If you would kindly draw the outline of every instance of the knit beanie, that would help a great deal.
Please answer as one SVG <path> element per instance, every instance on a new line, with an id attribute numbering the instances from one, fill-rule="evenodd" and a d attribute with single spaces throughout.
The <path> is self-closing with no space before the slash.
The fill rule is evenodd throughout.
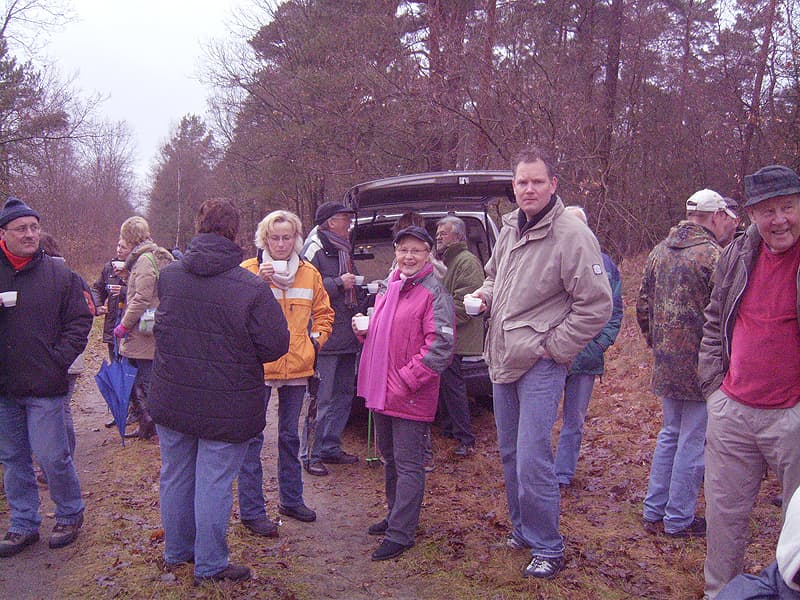
<path id="1" fill-rule="evenodd" d="M 0 214 L 0 227 L 4 227 L 9 222 L 21 217 L 32 216 L 39 220 L 40 220 L 39 214 L 28 206 L 25 202 L 13 196 L 9 196 Z"/>
<path id="2" fill-rule="evenodd" d="M 779 571 L 787 586 L 800 592 L 800 491 L 795 491 L 787 507 L 784 522 L 779 539 L 776 552 L 776 558 Z"/>

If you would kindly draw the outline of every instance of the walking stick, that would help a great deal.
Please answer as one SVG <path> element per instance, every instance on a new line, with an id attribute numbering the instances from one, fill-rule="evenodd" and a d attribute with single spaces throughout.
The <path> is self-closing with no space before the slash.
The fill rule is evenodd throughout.
<path id="1" fill-rule="evenodd" d="M 375 433 L 375 427 L 372 415 L 373 410 L 369 410 L 368 415 L 368 431 L 367 448 L 365 461 L 369 465 L 380 463 L 380 458 L 377 449 L 377 441 Z"/>

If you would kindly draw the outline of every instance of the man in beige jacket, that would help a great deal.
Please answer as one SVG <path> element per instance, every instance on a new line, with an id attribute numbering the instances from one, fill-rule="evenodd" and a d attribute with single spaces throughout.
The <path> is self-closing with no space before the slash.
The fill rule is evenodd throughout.
<path id="1" fill-rule="evenodd" d="M 494 410 L 513 532 L 506 542 L 511 548 L 531 548 L 532 558 L 524 575 L 549 579 L 557 575 L 564 563 L 564 543 L 559 531 L 560 493 L 555 474 L 551 435 L 570 362 L 605 325 L 611 316 L 612 297 L 597 238 L 581 220 L 565 211 L 563 203 L 555 194 L 557 183 L 552 162 L 540 148 L 524 148 L 513 160 L 513 189 L 519 208 L 504 216 L 501 233 L 486 268 L 486 282 L 476 293 L 492 313 L 484 352 L 493 386 Z"/>

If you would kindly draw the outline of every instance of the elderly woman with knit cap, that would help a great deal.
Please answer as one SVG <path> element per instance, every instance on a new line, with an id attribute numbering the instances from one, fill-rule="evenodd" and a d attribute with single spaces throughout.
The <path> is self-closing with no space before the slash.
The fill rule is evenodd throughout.
<path id="1" fill-rule="evenodd" d="M 135 215 L 122 223 L 120 230 L 120 243 L 127 247 L 132 248 L 125 261 L 125 271 L 129 274 L 127 278 L 127 305 L 120 322 L 114 330 L 114 336 L 120 339 L 120 354 L 128 358 L 138 369 L 131 397 L 131 415 L 138 420 L 138 429 L 133 433 L 125 436 L 148 439 L 154 435 L 155 427 L 146 406 L 150 383 L 155 349 L 155 342 L 151 331 L 141 331 L 140 320 L 147 310 L 157 308 L 159 304 L 157 286 L 160 270 L 174 259 L 167 250 L 157 246 L 150 237 L 149 225 L 145 219 Z"/>
<path id="2" fill-rule="evenodd" d="M 259 257 L 246 260 L 241 265 L 269 283 L 289 325 L 290 337 L 289 352 L 278 360 L 264 365 L 267 402 L 273 387 L 278 389 L 278 455 L 279 513 L 304 522 L 313 522 L 316 518 L 315 512 L 306 506 L 303 499 L 302 467 L 300 462 L 298 425 L 308 378 L 313 375 L 316 352 L 328 339 L 332 331 L 334 316 L 320 273 L 313 265 L 298 256 L 303 242 L 301 221 L 295 214 L 281 209 L 270 213 L 259 223 L 255 237 Z M 263 475 L 260 456 L 264 438 L 263 432 L 251 439 L 239 476 L 239 504 L 242 523 L 254 533 L 269 537 L 277 537 L 277 526 L 266 515 L 262 484 Z"/>
<path id="3" fill-rule="evenodd" d="M 411 226 L 397 232 L 394 241 L 397 266 L 376 298 L 375 308 L 366 329 L 359 327 L 361 314 L 353 318 L 353 330 L 364 344 L 359 365 L 358 394 L 366 399 L 366 407 L 373 411 L 379 448 L 385 460 L 385 487 L 389 511 L 385 518 L 369 527 L 368 534 L 385 536 L 371 560 L 385 560 L 398 556 L 413 545 L 425 488 L 424 453 L 424 437 L 436 413 L 441 372 L 448 366 L 452 356 L 454 340 L 454 311 L 452 299 L 434 273 L 432 262 L 433 240 L 424 228 Z"/>

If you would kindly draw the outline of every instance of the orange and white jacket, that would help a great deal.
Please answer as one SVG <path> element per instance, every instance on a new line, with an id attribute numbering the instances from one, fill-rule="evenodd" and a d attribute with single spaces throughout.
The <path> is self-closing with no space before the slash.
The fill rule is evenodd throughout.
<path id="1" fill-rule="evenodd" d="M 309 262 L 301 260 L 292 287 L 285 291 L 271 284 L 273 295 L 281 306 L 289 327 L 290 337 L 289 352 L 276 361 L 264 364 L 265 380 L 275 380 L 298 379 L 313 375 L 315 354 L 311 336 L 312 334 L 321 348 L 329 338 L 333 326 L 334 314 L 319 271 Z M 254 273 L 258 272 L 259 265 L 257 258 L 250 258 L 241 263 L 242 267 Z"/>

